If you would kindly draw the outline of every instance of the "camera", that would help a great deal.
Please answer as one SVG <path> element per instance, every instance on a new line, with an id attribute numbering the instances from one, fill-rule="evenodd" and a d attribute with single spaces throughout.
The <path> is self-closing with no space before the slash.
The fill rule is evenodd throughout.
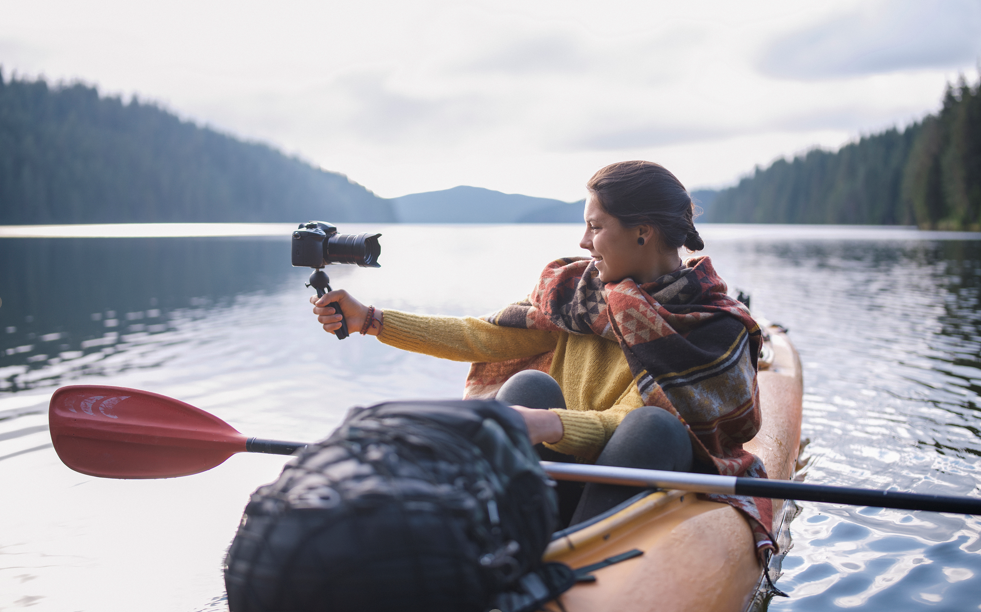
<path id="1" fill-rule="evenodd" d="M 310 221 L 299 225 L 292 235 L 292 266 L 297 267 L 309 267 L 317 269 L 310 275 L 307 286 L 316 288 L 318 298 L 330 291 L 329 278 L 322 268 L 332 263 L 347 264 L 355 264 L 361 267 L 379 267 L 378 258 L 380 254 L 379 233 L 372 234 L 364 233 L 356 235 L 339 234 L 333 224 L 317 221 Z M 341 320 L 341 327 L 334 332 L 337 338 L 341 340 L 349 335 L 346 320 Z M 341 308 L 337 302 L 332 302 L 328 305 L 341 314 Z"/>
<path id="2" fill-rule="evenodd" d="M 379 233 L 345 234 L 339 234 L 335 225 L 319 221 L 310 221 L 299 225 L 292 235 L 292 266 L 299 267 L 321 268 L 330 264 L 355 264 L 361 267 L 379 267 L 378 258 L 380 254 Z"/>

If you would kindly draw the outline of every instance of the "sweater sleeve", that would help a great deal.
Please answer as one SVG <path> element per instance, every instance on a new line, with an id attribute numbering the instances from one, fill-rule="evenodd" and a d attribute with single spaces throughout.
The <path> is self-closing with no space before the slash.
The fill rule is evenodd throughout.
<path id="1" fill-rule="evenodd" d="M 405 350 L 456 361 L 472 362 L 497 362 L 517 358 L 528 357 L 553 350 L 557 342 L 557 334 L 547 331 L 502 327 L 474 317 L 454 317 L 410 314 L 394 310 L 384 310 L 384 326 L 377 338 L 385 344 Z"/>
<path id="2" fill-rule="evenodd" d="M 635 381 L 623 393 L 615 404 L 605 410 L 568 410 L 556 409 L 552 410 L 561 418 L 563 426 L 563 436 L 557 443 L 544 445 L 558 452 L 575 456 L 587 462 L 594 463 L 623 419 L 633 410 L 644 405 Z"/>

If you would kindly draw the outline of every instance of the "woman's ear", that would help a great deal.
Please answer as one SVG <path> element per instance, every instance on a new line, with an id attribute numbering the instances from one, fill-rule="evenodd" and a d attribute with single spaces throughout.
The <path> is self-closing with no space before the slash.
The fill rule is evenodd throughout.
<path id="1" fill-rule="evenodd" d="M 635 226 L 637 233 L 638 244 L 649 244 L 657 238 L 652 226 L 648 225 Z"/>

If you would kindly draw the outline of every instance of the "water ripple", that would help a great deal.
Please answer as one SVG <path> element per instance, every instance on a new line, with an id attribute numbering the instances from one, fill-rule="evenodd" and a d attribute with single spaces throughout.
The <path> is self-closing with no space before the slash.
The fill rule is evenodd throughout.
<path id="1" fill-rule="evenodd" d="M 0 607 L 20 608 L 32 596 L 37 610 L 65 609 L 66 580 L 92 587 L 110 566 L 121 573 L 148 521 L 163 525 L 173 521 L 174 499 L 208 499 L 184 522 L 205 525 L 188 540 L 174 530 L 152 534 L 154 550 L 183 545 L 200 553 L 152 567 L 192 584 L 177 609 L 223 610 L 220 561 L 249 490 L 278 472 L 278 464 L 247 464 L 243 457 L 221 468 L 221 475 L 122 486 L 73 474 L 57 463 L 43 432 L 45 394 L 63 383 L 96 382 L 153 389 L 209 410 L 252 436 L 305 440 L 326 436 L 350 406 L 389 399 L 458 396 L 468 366 L 405 353 L 357 338 L 339 343 L 313 325 L 303 286 L 308 271 L 289 269 L 279 243 L 176 239 L 0 242 L 4 279 L 24 289 L 4 296 L 0 342 L 0 475 L 41 502 L 27 507 L 4 505 L 2 518 L 19 540 L 0 549 L 0 571 L 13 576 L 14 557 L 28 562 L 31 580 L 0 596 Z M 743 227 L 703 231 L 713 262 L 732 288 L 750 292 L 755 311 L 789 327 L 804 364 L 805 481 L 813 483 L 981 497 L 981 241 L 901 230 Z M 981 573 L 981 518 L 801 502 L 776 586 L 792 595 L 759 604 L 774 610 L 978 610 Z M 432 313 L 481 314 L 528 291 L 545 260 L 573 252 L 578 230 L 512 227 L 492 236 L 484 227 L 425 229 L 449 256 L 425 262 L 427 276 L 471 279 L 475 268 L 486 273 L 480 284 L 427 283 L 415 258 L 387 258 L 381 270 L 353 273 L 342 268 L 331 279 L 377 305 Z M 419 227 L 385 227 L 387 252 L 417 253 Z M 76 598 L 91 592 L 90 609 L 123 609 L 131 601 L 90 588 L 70 590 Z M 123 511 L 102 517 L 108 499 L 139 507 L 138 521 Z M 146 591 L 155 573 L 141 566 L 128 575 L 138 591 Z M 50 261 L 64 262 L 62 287 L 47 285 Z M 110 546 L 88 534 L 135 534 Z"/>

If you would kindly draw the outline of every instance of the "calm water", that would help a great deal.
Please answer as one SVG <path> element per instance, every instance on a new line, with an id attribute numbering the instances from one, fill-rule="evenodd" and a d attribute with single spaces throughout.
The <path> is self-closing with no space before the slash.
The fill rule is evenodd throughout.
<path id="1" fill-rule="evenodd" d="M 181 399 L 217 415 L 248 435 L 310 441 L 327 435 L 350 406 L 391 399 L 459 396 L 467 366 L 399 352 L 359 336 L 340 342 L 320 330 L 309 311 L 306 271 L 289 267 L 288 225 L 267 236 L 208 238 L 0 238 L 0 484 L 0 611 L 224 610 L 221 562 L 250 491 L 275 477 L 284 460 L 275 456 L 239 455 L 206 474 L 161 481 L 113 481 L 87 477 L 65 469 L 51 449 L 44 412 L 51 391 L 63 384 L 91 383 L 138 387 Z M 717 267 L 733 288 L 751 292 L 755 311 L 787 326 L 803 358 L 805 377 L 805 477 L 808 482 L 978 496 L 981 479 L 981 236 L 930 234 L 904 230 L 705 225 L 702 232 Z M 978 518 L 804 503 L 791 528 L 792 539 L 777 585 L 792 597 L 769 601 L 769 610 L 981 610 L 981 522 Z M 579 226 L 341 226 L 342 232 L 382 231 L 382 269 L 331 268 L 331 282 L 378 306 L 433 313 L 483 314 L 527 293 L 545 262 L 559 255 L 578 254 Z"/>

